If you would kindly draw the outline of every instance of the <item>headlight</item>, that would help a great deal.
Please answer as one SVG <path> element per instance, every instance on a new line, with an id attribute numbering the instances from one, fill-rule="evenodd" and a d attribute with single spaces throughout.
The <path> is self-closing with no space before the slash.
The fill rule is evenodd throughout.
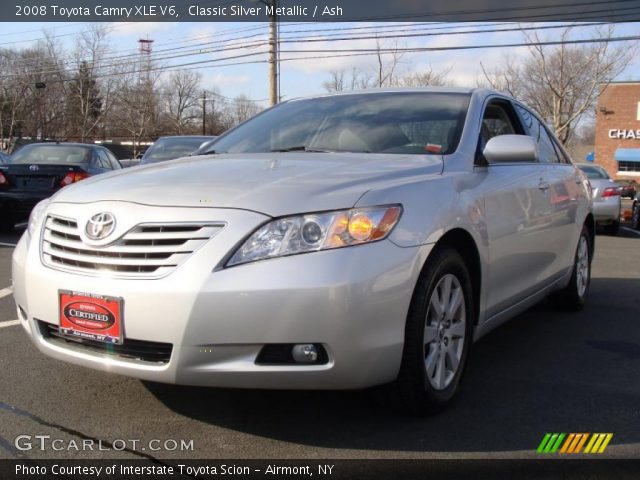
<path id="1" fill-rule="evenodd" d="M 231 266 L 269 258 L 350 246 L 381 240 L 387 237 L 397 223 L 402 212 L 402 207 L 398 205 L 373 207 L 287 217 L 274 220 L 261 227 L 251 235 L 231 257 L 225 266 Z"/>
<path id="2" fill-rule="evenodd" d="M 29 217 L 29 218 L 27 231 L 30 237 L 34 235 L 39 224 L 43 213 L 49 203 L 49 199 L 45 199 L 36 204 L 34 208 L 33 208 Z"/>

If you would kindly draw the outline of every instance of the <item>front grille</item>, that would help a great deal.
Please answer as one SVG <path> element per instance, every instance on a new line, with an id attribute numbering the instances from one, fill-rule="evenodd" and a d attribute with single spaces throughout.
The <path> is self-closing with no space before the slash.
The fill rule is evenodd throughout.
<path id="1" fill-rule="evenodd" d="M 122 344 L 114 345 L 64 334 L 59 332 L 57 325 L 50 324 L 41 320 L 37 320 L 38 327 L 42 336 L 51 343 L 63 346 L 70 346 L 97 353 L 148 362 L 165 364 L 169 362 L 172 351 L 172 344 L 128 339 L 124 339 Z"/>
<path id="2" fill-rule="evenodd" d="M 96 247 L 85 244 L 81 238 L 77 222 L 72 219 L 49 215 L 46 220 L 42 240 L 42 248 L 43 262 L 49 267 L 95 274 L 107 272 L 126 277 L 158 278 L 167 275 L 224 227 L 222 223 L 191 223 L 139 224 L 127 232 L 113 243 L 105 247 Z"/>

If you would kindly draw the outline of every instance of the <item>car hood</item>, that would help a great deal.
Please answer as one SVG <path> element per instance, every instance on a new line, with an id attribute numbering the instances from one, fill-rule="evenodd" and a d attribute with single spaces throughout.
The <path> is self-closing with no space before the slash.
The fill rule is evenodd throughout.
<path id="1" fill-rule="evenodd" d="M 54 201 L 70 203 L 89 203 L 97 201 L 122 201 L 161 206 L 234 208 L 250 210 L 273 216 L 352 207 L 365 192 L 381 186 L 417 180 L 421 177 L 441 173 L 443 162 L 441 155 L 389 155 L 377 154 L 292 152 L 269 154 L 220 155 L 186 158 L 124 170 L 91 178 L 65 188 L 55 196 Z"/>

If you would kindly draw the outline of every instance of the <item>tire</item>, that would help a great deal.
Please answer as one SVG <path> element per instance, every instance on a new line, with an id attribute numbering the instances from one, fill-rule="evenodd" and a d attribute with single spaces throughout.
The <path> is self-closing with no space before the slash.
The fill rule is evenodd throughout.
<path id="1" fill-rule="evenodd" d="M 441 409 L 451 401 L 456 394 L 466 363 L 472 341 L 473 325 L 476 317 L 473 296 L 472 285 L 468 269 L 459 253 L 453 249 L 446 247 L 433 252 L 421 274 L 415 289 L 407 318 L 403 356 L 400 371 L 394 386 L 402 409 L 414 415 L 423 415 Z M 454 314 L 438 314 L 441 307 L 437 299 L 444 299 L 448 288 L 449 293 L 447 302 Z M 428 327 L 427 338 L 424 333 Z"/>
<path id="2" fill-rule="evenodd" d="M 640 230 L 640 203 L 637 202 L 633 204 L 632 213 L 632 227 L 633 229 Z"/>
<path id="3" fill-rule="evenodd" d="M 592 253 L 591 238 L 587 227 L 583 226 L 576 249 L 571 278 L 567 287 L 553 294 L 552 298 L 557 306 L 563 310 L 578 311 L 584 307 L 590 284 Z"/>
<path id="4" fill-rule="evenodd" d="M 619 221 L 614 221 L 606 225 L 604 228 L 605 233 L 609 235 L 614 236 L 618 235 L 620 228 L 620 221 L 618 220 Z"/>

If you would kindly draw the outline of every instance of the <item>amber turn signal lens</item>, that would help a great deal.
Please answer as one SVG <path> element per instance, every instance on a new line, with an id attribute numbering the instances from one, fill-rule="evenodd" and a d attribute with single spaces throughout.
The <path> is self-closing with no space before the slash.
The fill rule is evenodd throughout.
<path id="1" fill-rule="evenodd" d="M 385 213 L 383 217 L 373 232 L 370 239 L 374 240 L 385 237 L 396 224 L 402 211 L 400 207 L 390 207 Z"/>

